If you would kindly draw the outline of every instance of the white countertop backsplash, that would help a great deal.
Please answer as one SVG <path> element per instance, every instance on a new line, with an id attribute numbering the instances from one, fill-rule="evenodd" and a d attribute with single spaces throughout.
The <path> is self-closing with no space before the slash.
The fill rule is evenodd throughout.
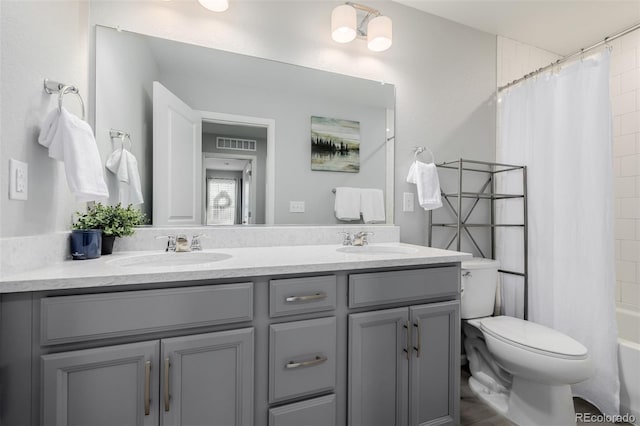
<path id="1" fill-rule="evenodd" d="M 347 225 L 313 226 L 294 225 L 288 226 L 258 226 L 228 227 L 186 227 L 166 228 L 148 227 L 138 228 L 133 236 L 117 239 L 114 246 L 114 253 L 120 252 L 162 250 L 166 247 L 166 240 L 155 237 L 166 235 L 186 234 L 189 239 L 196 233 L 206 236 L 201 239 L 202 249 L 231 248 L 339 244 L 341 240 L 338 232 L 352 232 L 367 231 L 376 234 L 369 238 L 371 243 L 399 242 L 399 227 L 392 225 Z M 0 282 L 9 276 L 62 263 L 71 259 L 70 253 L 69 232 L 58 232 L 54 233 L 34 236 L 0 238 Z"/>

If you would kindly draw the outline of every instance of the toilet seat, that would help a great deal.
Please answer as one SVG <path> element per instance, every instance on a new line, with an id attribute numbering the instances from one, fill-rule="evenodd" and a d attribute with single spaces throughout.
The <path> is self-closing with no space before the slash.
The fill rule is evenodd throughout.
<path id="1" fill-rule="evenodd" d="M 504 316 L 485 318 L 479 321 L 481 331 L 503 342 L 531 352 L 551 357 L 572 360 L 583 360 L 588 358 L 588 350 L 583 345 L 572 338 L 562 333 L 542 325 L 516 318 Z"/>

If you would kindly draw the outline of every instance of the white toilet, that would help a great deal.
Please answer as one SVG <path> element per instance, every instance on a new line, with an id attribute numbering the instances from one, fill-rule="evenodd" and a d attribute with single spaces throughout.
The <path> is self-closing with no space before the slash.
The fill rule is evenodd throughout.
<path id="1" fill-rule="evenodd" d="M 499 262 L 489 259 L 475 258 L 462 263 L 462 283 L 461 316 L 463 320 L 464 345 L 472 376 L 469 380 L 469 386 L 476 395 L 510 420 L 521 426 L 532 425 L 576 425 L 575 414 L 570 385 L 586 380 L 592 375 L 593 369 L 587 349 L 581 344 L 565 334 L 544 326 L 516 318 L 504 316 L 493 317 Z"/>

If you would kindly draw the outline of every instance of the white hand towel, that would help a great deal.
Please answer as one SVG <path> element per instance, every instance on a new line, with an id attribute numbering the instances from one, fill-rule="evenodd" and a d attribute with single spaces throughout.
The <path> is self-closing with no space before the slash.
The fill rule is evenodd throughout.
<path id="1" fill-rule="evenodd" d="M 350 221 L 353 220 L 360 220 L 360 215 L 361 199 L 360 195 L 361 189 L 359 188 L 343 187 L 336 187 L 335 203 L 335 207 L 334 207 L 336 218 L 340 220 Z"/>
<path id="2" fill-rule="evenodd" d="M 385 221 L 385 216 L 384 195 L 382 190 L 378 189 L 371 189 L 365 188 L 361 190 L 361 206 L 360 206 L 363 219 L 365 223 L 377 223 Z"/>
<path id="3" fill-rule="evenodd" d="M 418 199 L 420 206 L 426 210 L 430 210 L 438 208 L 442 206 L 440 185 L 436 166 L 432 163 L 428 164 L 416 161 L 411 166 L 406 181 L 409 183 L 414 183 L 417 187 Z"/>
<path id="4" fill-rule="evenodd" d="M 62 108 L 61 110 L 56 109 L 49 114 L 43 123 L 38 141 L 42 145 L 49 148 L 49 156 L 64 163 L 66 176 L 69 189 L 75 196 L 78 201 L 94 201 L 108 198 L 108 190 L 104 178 L 101 160 L 93 133 L 89 124 Z"/>
<path id="5" fill-rule="evenodd" d="M 137 160 L 131 152 L 123 148 L 114 151 L 107 160 L 106 164 L 106 168 L 113 173 L 114 173 L 118 182 L 117 189 L 117 194 L 112 194 L 112 198 L 111 202 L 119 202 L 126 207 L 130 204 L 136 205 L 144 203 L 142 193 Z"/>

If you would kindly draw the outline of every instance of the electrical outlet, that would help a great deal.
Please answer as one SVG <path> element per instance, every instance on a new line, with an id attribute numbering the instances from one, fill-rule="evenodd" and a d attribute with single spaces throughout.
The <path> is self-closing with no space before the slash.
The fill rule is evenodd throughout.
<path id="1" fill-rule="evenodd" d="M 9 198 L 15 200 L 28 200 L 28 164 L 14 159 L 10 159 L 10 164 L 9 171 L 10 175 L 9 182 Z"/>
<path id="2" fill-rule="evenodd" d="M 305 202 L 303 201 L 290 201 L 290 205 L 289 210 L 290 213 L 304 213 L 305 211 Z"/>
<path id="3" fill-rule="evenodd" d="M 414 210 L 414 194 L 411 192 L 404 192 L 403 195 L 403 212 L 413 212 Z"/>

